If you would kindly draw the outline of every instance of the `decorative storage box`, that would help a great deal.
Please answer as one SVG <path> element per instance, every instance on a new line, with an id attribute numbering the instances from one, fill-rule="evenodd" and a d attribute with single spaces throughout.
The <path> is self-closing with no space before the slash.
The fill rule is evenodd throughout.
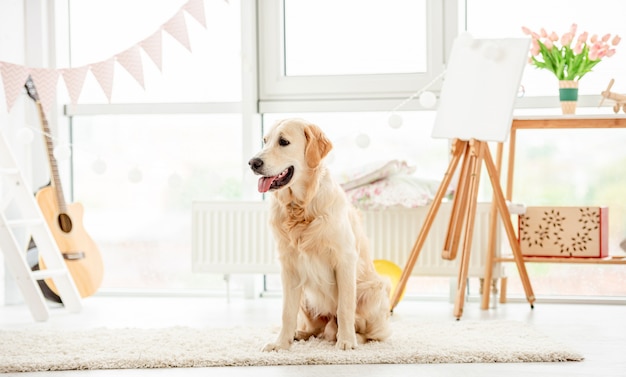
<path id="1" fill-rule="evenodd" d="M 527 207 L 525 215 L 519 215 L 519 235 L 522 254 L 526 256 L 559 257 L 591 257 L 602 258 L 608 256 L 608 207 L 588 207 Z"/>

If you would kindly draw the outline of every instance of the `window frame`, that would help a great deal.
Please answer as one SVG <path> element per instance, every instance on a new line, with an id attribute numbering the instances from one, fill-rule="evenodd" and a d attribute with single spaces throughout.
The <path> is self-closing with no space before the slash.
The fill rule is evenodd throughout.
<path id="1" fill-rule="evenodd" d="M 458 1 L 448 0 L 441 1 L 426 0 L 427 14 L 427 42 L 428 56 L 426 73 L 414 73 L 362 75 L 294 76 L 285 76 L 284 27 L 284 15 L 283 0 L 258 0 L 259 72 L 259 113 L 284 112 L 330 111 L 354 111 L 389 110 L 418 90 L 431 82 L 445 69 L 445 65 L 452 41 L 458 30 Z M 431 89 L 436 91 L 441 87 L 441 82 L 436 82 Z M 419 104 L 415 101 L 410 105 L 415 108 L 419 108 Z"/>

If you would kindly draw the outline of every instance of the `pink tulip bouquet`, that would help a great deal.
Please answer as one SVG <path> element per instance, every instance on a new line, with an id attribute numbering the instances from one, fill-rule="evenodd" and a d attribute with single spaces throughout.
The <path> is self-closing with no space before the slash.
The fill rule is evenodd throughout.
<path id="1" fill-rule="evenodd" d="M 586 30 L 576 38 L 577 24 L 572 24 L 570 30 L 561 36 L 554 32 L 549 34 L 543 27 L 538 34 L 527 27 L 522 27 L 523 33 L 532 37 L 529 63 L 539 68 L 550 70 L 559 80 L 579 80 L 604 58 L 612 57 L 616 51 L 614 47 L 620 43 L 621 39 L 617 34 L 612 38 L 611 34 L 607 34 L 601 37 L 595 34 L 590 37 Z"/>

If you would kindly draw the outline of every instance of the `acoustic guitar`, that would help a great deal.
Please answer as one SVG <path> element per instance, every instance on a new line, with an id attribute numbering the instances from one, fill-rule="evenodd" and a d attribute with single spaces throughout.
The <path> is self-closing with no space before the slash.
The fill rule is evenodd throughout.
<path id="1" fill-rule="evenodd" d="M 85 230 L 82 222 L 84 210 L 80 203 L 66 203 L 59 174 L 57 162 L 53 152 L 54 144 L 40 99 L 31 77 L 29 77 L 25 85 L 28 95 L 35 101 L 44 135 L 50 171 L 50 184 L 40 189 L 36 194 L 36 200 L 40 208 L 52 234 L 60 250 L 81 297 L 86 297 L 94 294 L 100 286 L 103 278 L 104 269 L 101 254 L 96 244 Z M 46 278 L 45 283 L 55 295 L 59 294 L 52 280 Z M 39 257 L 39 269 L 45 269 L 44 261 Z"/>

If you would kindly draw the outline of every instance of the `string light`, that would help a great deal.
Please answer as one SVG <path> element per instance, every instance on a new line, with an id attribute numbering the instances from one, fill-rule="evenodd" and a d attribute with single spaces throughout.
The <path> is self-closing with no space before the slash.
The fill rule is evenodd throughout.
<path id="1" fill-rule="evenodd" d="M 388 120 L 389 126 L 392 128 L 396 129 L 401 127 L 403 123 L 403 119 L 400 115 L 396 113 L 392 113 L 389 117 Z"/>
<path id="2" fill-rule="evenodd" d="M 53 156 L 58 161 L 66 161 L 71 157 L 73 149 L 77 149 L 77 145 L 70 143 L 63 143 L 57 138 L 50 133 L 44 131 L 34 126 L 26 124 L 17 131 L 15 136 L 16 140 L 24 145 L 32 143 L 34 139 L 34 132 L 35 132 L 52 140 L 53 144 L 59 144 L 53 148 Z M 107 171 L 107 164 L 99 155 L 90 166 L 95 174 L 101 175 Z M 141 182 L 143 178 L 143 174 L 139 167 L 135 167 L 129 171 L 127 176 L 129 181 L 132 183 L 137 183 Z M 92 151 L 88 150 L 82 149 L 88 153 Z"/>
<path id="3" fill-rule="evenodd" d="M 19 143 L 23 145 L 26 145 L 31 144 L 34 138 L 34 134 L 32 130 L 28 128 L 24 127 L 23 127 L 18 130 L 16 134 L 16 138 Z"/>
<path id="4" fill-rule="evenodd" d="M 360 134 L 356 137 L 355 141 L 357 145 L 358 146 L 362 148 L 367 148 L 370 144 L 370 138 L 367 134 L 363 133 L 361 134 Z"/>
<path id="5" fill-rule="evenodd" d="M 435 106 L 437 102 L 437 98 L 435 94 L 434 93 L 429 91 L 425 91 L 420 95 L 419 100 L 420 104 L 425 108 L 431 108 Z"/>
<path id="6" fill-rule="evenodd" d="M 138 167 L 135 167 L 130 170 L 128 174 L 128 178 L 131 183 L 139 183 L 143 179 L 143 175 L 141 171 Z"/>
<path id="7" fill-rule="evenodd" d="M 437 97 L 434 93 L 427 90 L 445 75 L 445 71 L 437 76 L 422 88 L 414 93 L 392 109 L 388 121 L 389 127 L 396 129 L 403 125 L 403 118 L 396 112 L 408 103 L 418 97 L 421 106 L 425 108 L 431 108 L 435 106 L 437 101 Z M 49 138 L 54 141 L 58 141 L 54 136 L 30 125 L 27 125 L 19 130 L 16 135 L 16 139 L 23 144 L 28 144 L 32 142 L 34 138 L 33 129 L 40 134 Z M 71 150 L 77 146 L 71 144 L 66 145 L 59 145 L 54 148 L 53 153 L 54 157 L 58 160 L 68 160 L 71 156 Z M 96 174 L 101 175 L 105 173 L 107 169 L 107 164 L 100 156 L 92 163 L 91 168 Z M 134 167 L 128 173 L 128 180 L 132 183 L 138 183 L 142 181 L 143 177 L 142 171 L 138 167 Z M 362 133 L 355 138 L 355 144 L 361 148 L 368 148 L 371 142 L 369 135 Z M 173 173 L 168 179 L 169 186 L 173 188 L 179 187 L 182 182 L 182 178 L 177 173 Z"/>
<path id="8" fill-rule="evenodd" d="M 107 163 L 99 157 L 92 163 L 92 169 L 96 174 L 101 175 L 105 173 L 107 169 Z"/>
<path id="9" fill-rule="evenodd" d="M 388 119 L 388 123 L 391 128 L 398 128 L 402 126 L 403 122 L 402 117 L 396 112 L 403 107 L 408 103 L 418 97 L 421 106 L 425 108 L 433 108 L 436 104 L 437 98 L 435 94 L 427 90 L 432 86 L 446 74 L 445 70 L 438 75 L 432 80 L 419 90 L 414 93 L 392 109 L 390 112 L 391 113 Z"/>
<path id="10" fill-rule="evenodd" d="M 71 156 L 71 150 L 69 146 L 65 145 L 59 145 L 54 147 L 53 152 L 54 158 L 58 161 L 64 161 L 68 160 Z"/>
<path id="11" fill-rule="evenodd" d="M 181 187 L 183 180 L 182 178 L 179 174 L 175 173 L 174 173 L 169 176 L 168 181 L 170 188 L 177 188 Z"/>

